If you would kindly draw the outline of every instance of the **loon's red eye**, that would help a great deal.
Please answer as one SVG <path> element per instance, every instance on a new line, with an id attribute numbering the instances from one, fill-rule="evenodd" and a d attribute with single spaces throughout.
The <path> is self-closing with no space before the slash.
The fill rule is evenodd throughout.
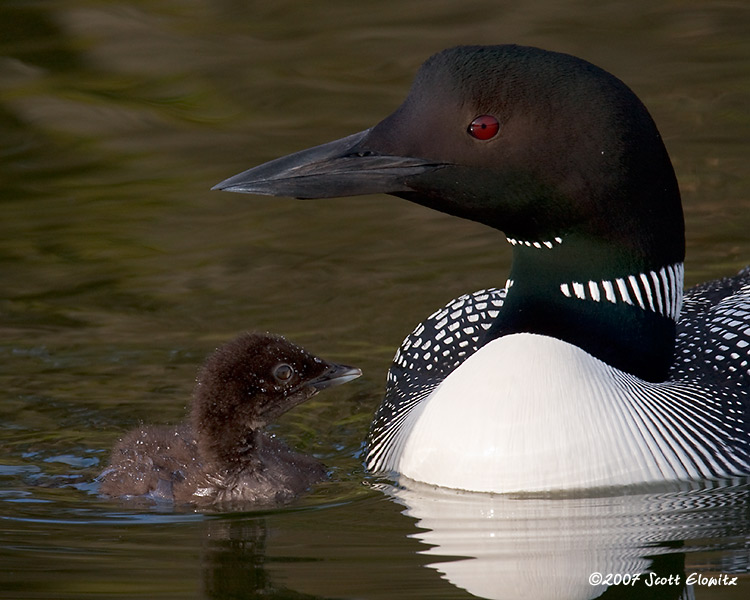
<path id="1" fill-rule="evenodd" d="M 475 118 L 470 124 L 468 128 L 468 133 L 478 140 L 488 140 L 495 136 L 499 130 L 499 122 L 493 115 L 482 115 Z"/>

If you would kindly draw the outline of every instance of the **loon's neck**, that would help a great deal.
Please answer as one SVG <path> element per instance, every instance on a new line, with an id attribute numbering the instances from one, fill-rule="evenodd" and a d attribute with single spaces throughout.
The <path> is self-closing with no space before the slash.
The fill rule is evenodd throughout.
<path id="1" fill-rule="evenodd" d="M 682 302 L 683 272 L 682 262 L 662 256 L 650 261 L 641 260 L 574 238 L 562 237 L 539 241 L 507 239 L 513 246 L 513 260 L 504 307 L 497 320 L 487 333 L 485 342 L 509 334 L 525 332 L 545 335 L 571 343 L 612 366 L 649 381 L 665 381 L 673 357 L 676 323 Z"/>

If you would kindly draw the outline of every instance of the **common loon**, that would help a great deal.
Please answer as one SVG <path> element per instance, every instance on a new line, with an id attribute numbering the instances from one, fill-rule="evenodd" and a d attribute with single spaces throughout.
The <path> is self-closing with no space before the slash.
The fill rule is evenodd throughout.
<path id="1" fill-rule="evenodd" d="M 385 396 L 372 424 L 366 458 L 367 468 L 440 486 L 483 492 L 544 491 L 750 475 L 750 270 L 691 289 L 683 297 L 684 225 L 678 184 L 662 139 L 646 108 L 624 83 L 596 66 L 574 56 L 528 47 L 504 45 L 455 47 L 434 55 L 423 64 L 403 105 L 371 129 L 260 165 L 218 184 L 214 189 L 309 199 L 384 192 L 501 230 L 512 249 L 512 268 L 505 287 L 487 289 L 455 299 L 421 323 L 403 342 L 389 371 Z"/>
<path id="2" fill-rule="evenodd" d="M 326 468 L 314 458 L 291 451 L 283 442 L 265 432 L 264 427 L 285 412 L 315 395 L 322 389 L 350 381 L 362 375 L 359 369 L 324 361 L 279 336 L 249 332 L 222 346 L 206 360 L 198 374 L 189 421 L 178 426 L 146 426 L 127 433 L 112 451 L 111 465 L 100 474 L 100 492 L 107 496 L 144 496 L 154 500 L 198 504 L 263 504 L 287 502 L 327 476 Z"/>

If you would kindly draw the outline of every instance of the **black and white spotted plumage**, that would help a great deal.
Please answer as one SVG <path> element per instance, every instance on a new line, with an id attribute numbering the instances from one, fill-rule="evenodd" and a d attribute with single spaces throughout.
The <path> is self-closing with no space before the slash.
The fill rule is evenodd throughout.
<path id="1" fill-rule="evenodd" d="M 678 323 L 675 356 L 669 377 L 676 380 L 687 380 L 709 377 L 747 392 L 750 388 L 750 267 L 747 267 L 734 276 L 706 282 L 687 290 L 684 297 L 681 318 Z"/>
<path id="2" fill-rule="evenodd" d="M 745 472 L 750 465 L 750 267 L 735 276 L 705 283 L 686 291 L 678 324 L 674 359 L 668 383 L 648 384 L 623 372 L 621 383 L 637 401 L 630 409 L 667 439 L 666 447 L 675 449 L 674 456 L 665 461 L 666 476 L 717 477 Z M 404 424 L 414 409 L 454 370 L 480 347 L 483 332 L 489 329 L 502 307 L 507 289 L 492 288 L 459 297 L 431 315 L 406 338 L 397 352 L 388 375 L 385 397 L 374 419 L 370 434 L 367 464 L 372 471 L 390 470 L 401 449 Z"/>
<path id="3" fill-rule="evenodd" d="M 397 351 L 387 377 L 385 396 L 373 420 L 369 436 L 368 469 L 380 471 L 398 451 L 398 435 L 412 409 L 429 396 L 430 392 L 454 370 L 478 349 L 484 332 L 492 325 L 502 307 L 506 292 L 505 288 L 488 288 L 456 298 L 424 320 L 403 342 Z"/>
<path id="4" fill-rule="evenodd" d="M 513 257 L 506 290 L 487 290 L 459 298 L 427 319 L 402 343 L 389 374 L 385 399 L 375 416 L 366 463 L 373 471 L 392 471 L 412 480 L 464 490 L 496 492 L 571 489 L 603 485 L 626 485 L 697 477 L 750 476 L 748 443 L 747 300 L 747 274 L 689 291 L 683 308 L 684 219 L 678 183 L 666 148 L 648 109 L 620 79 L 581 59 L 536 48 L 503 45 L 453 47 L 424 62 L 406 99 L 391 115 L 364 131 L 257 166 L 222 182 L 216 188 L 239 192 L 318 199 L 385 192 L 453 216 L 472 220 L 502 232 L 512 247 Z M 480 115 L 498 126 L 477 137 L 475 126 Z"/>

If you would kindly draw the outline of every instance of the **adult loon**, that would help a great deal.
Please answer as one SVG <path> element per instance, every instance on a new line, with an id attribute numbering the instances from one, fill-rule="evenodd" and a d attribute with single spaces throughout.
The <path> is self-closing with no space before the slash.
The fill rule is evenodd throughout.
<path id="1" fill-rule="evenodd" d="M 291 451 L 283 442 L 265 432 L 264 427 L 274 419 L 326 388 L 352 380 L 362 375 L 359 369 L 324 361 L 279 336 L 259 333 L 246 333 L 222 346 L 205 361 L 198 374 L 189 421 L 179 426 L 150 426 L 138 428 L 126 434 L 113 451 L 110 466 L 100 474 L 100 492 L 107 496 L 143 496 L 154 500 L 198 504 L 264 504 L 286 502 L 328 476 L 325 467 L 314 458 Z"/>
<path id="2" fill-rule="evenodd" d="M 455 299 L 418 326 L 399 348 L 388 376 L 386 394 L 371 427 L 366 462 L 370 470 L 397 474 L 438 486 L 485 492 L 544 491 L 750 475 L 750 271 L 689 290 L 683 298 L 684 223 L 677 181 L 662 139 L 646 108 L 624 83 L 596 66 L 572 56 L 529 47 L 504 45 L 455 47 L 434 55 L 423 64 L 403 105 L 371 129 L 260 165 L 218 184 L 214 189 L 257 194 L 317 198 L 384 192 L 501 230 L 513 250 L 510 276 L 504 289 L 487 289 Z"/>

